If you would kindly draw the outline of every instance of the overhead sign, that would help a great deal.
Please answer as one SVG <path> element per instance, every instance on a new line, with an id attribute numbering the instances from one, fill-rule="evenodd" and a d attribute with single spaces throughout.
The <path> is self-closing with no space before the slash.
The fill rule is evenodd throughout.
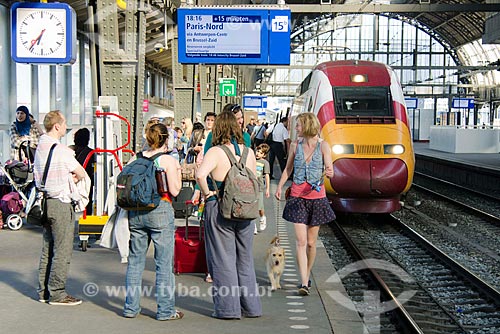
<path id="1" fill-rule="evenodd" d="M 177 12 L 178 22 L 178 63 L 234 64 L 290 64 L 290 27 L 291 13 L 289 9 L 270 9 L 204 7 L 202 8 L 179 8 Z"/>
<path id="2" fill-rule="evenodd" d="M 416 109 L 418 106 L 418 99 L 416 98 L 405 98 L 405 102 L 407 109 Z"/>
<path id="3" fill-rule="evenodd" d="M 247 96 L 243 96 L 243 107 L 247 109 L 258 108 L 267 108 L 267 96 L 263 96 L 245 95 Z"/>
<path id="4" fill-rule="evenodd" d="M 224 78 L 225 79 L 220 79 L 219 84 L 219 88 L 220 96 L 236 96 L 236 79 L 232 79 Z"/>
<path id="5" fill-rule="evenodd" d="M 472 98 L 453 98 L 452 101 L 452 108 L 459 108 L 474 109 L 474 99 Z"/>

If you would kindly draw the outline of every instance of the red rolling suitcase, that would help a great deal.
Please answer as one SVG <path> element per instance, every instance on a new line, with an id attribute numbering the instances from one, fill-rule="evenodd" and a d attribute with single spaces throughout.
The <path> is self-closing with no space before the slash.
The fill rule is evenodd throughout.
<path id="1" fill-rule="evenodd" d="M 207 269 L 204 236 L 204 232 L 202 224 L 202 220 L 200 220 L 200 226 L 188 226 L 188 219 L 191 213 L 193 204 L 190 200 L 186 202 L 187 211 L 186 209 L 186 225 L 182 227 L 177 227 L 175 234 L 174 259 L 174 271 L 176 274 L 185 273 L 207 273 Z"/>

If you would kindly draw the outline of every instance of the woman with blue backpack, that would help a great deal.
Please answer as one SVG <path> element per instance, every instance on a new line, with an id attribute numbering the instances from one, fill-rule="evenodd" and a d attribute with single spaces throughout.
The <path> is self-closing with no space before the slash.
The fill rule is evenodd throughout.
<path id="1" fill-rule="evenodd" d="M 145 268 L 146 254 L 151 240 L 155 248 L 154 257 L 156 268 L 156 291 L 157 307 L 156 320 L 175 320 L 183 318 L 183 313 L 175 309 L 175 281 L 172 262 L 174 247 L 174 212 L 171 198 L 177 195 L 181 188 L 181 168 L 178 160 L 166 154 L 168 142 L 168 128 L 163 124 L 159 123 L 151 126 L 145 132 L 148 149 L 140 153 L 139 159 L 153 159 L 156 168 L 165 170 L 168 192 L 159 191 L 161 198 L 158 205 L 151 210 L 140 208 L 136 210 L 128 208 L 130 237 L 128 264 L 126 275 L 126 299 L 124 307 L 123 316 L 127 318 L 135 318 L 141 311 L 140 300 L 142 289 L 142 274 Z"/>

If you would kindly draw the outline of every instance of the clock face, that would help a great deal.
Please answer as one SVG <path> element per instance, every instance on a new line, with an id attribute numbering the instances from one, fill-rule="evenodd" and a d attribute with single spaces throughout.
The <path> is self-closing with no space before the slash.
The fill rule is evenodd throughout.
<path id="1" fill-rule="evenodd" d="M 24 8 L 17 8 L 17 29 L 16 33 L 17 47 L 17 57 L 58 58 L 63 58 L 67 57 L 66 42 L 67 33 L 66 28 L 66 11 L 62 9 Z"/>

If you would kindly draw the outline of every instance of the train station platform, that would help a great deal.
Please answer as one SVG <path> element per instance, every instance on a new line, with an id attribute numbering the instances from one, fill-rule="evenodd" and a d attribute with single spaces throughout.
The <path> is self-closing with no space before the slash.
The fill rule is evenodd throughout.
<path id="1" fill-rule="evenodd" d="M 484 168 L 491 169 L 496 171 L 500 171 L 500 153 L 452 153 L 435 150 L 429 148 L 429 142 L 413 142 L 414 149 L 417 160 L 419 155 L 429 157 L 440 159 L 446 161 Z"/>
<path id="2" fill-rule="evenodd" d="M 0 289 L 1 293 L 0 314 L 0 324 L 3 333 L 106 333 L 110 334 L 137 333 L 188 333 L 192 334 L 215 333 L 271 333 L 276 334 L 302 332 L 319 334 L 326 333 L 363 333 L 363 325 L 357 312 L 351 311 L 352 307 L 338 304 L 330 295 L 331 291 L 345 292 L 342 286 L 327 281 L 335 271 L 322 244 L 318 241 L 318 256 L 313 270 L 311 295 L 304 297 L 298 295 L 299 276 L 295 260 L 295 239 L 292 225 L 280 218 L 284 204 L 271 198 L 266 201 L 267 229 L 255 236 L 254 243 L 255 266 L 263 308 L 263 316 L 259 318 L 243 318 L 239 320 L 221 320 L 212 318 L 213 304 L 209 294 L 210 284 L 205 282 L 203 274 L 182 274 L 176 277 L 176 307 L 186 314 L 182 320 L 162 322 L 155 320 L 156 304 L 154 293 L 155 276 L 152 245 L 150 249 L 143 277 L 143 287 L 151 289 L 150 293 L 145 292 L 141 300 L 142 312 L 136 319 L 127 319 L 121 316 L 125 297 L 124 291 L 126 264 L 120 264 L 120 257 L 117 251 L 103 248 L 95 244 L 84 253 L 78 247 L 78 238 L 76 234 L 67 288 L 68 292 L 84 302 L 78 306 L 54 306 L 38 302 L 36 288 L 38 263 L 41 249 L 41 228 L 25 225 L 19 231 L 0 230 L 0 247 L 3 255 L 0 259 Z M 281 282 L 282 290 L 271 292 L 265 268 L 264 257 L 271 240 L 278 231 L 286 253 L 286 268 Z M 277 180 L 273 181 L 271 189 L 273 194 Z M 177 220 L 175 225 L 182 225 L 184 220 Z"/>

